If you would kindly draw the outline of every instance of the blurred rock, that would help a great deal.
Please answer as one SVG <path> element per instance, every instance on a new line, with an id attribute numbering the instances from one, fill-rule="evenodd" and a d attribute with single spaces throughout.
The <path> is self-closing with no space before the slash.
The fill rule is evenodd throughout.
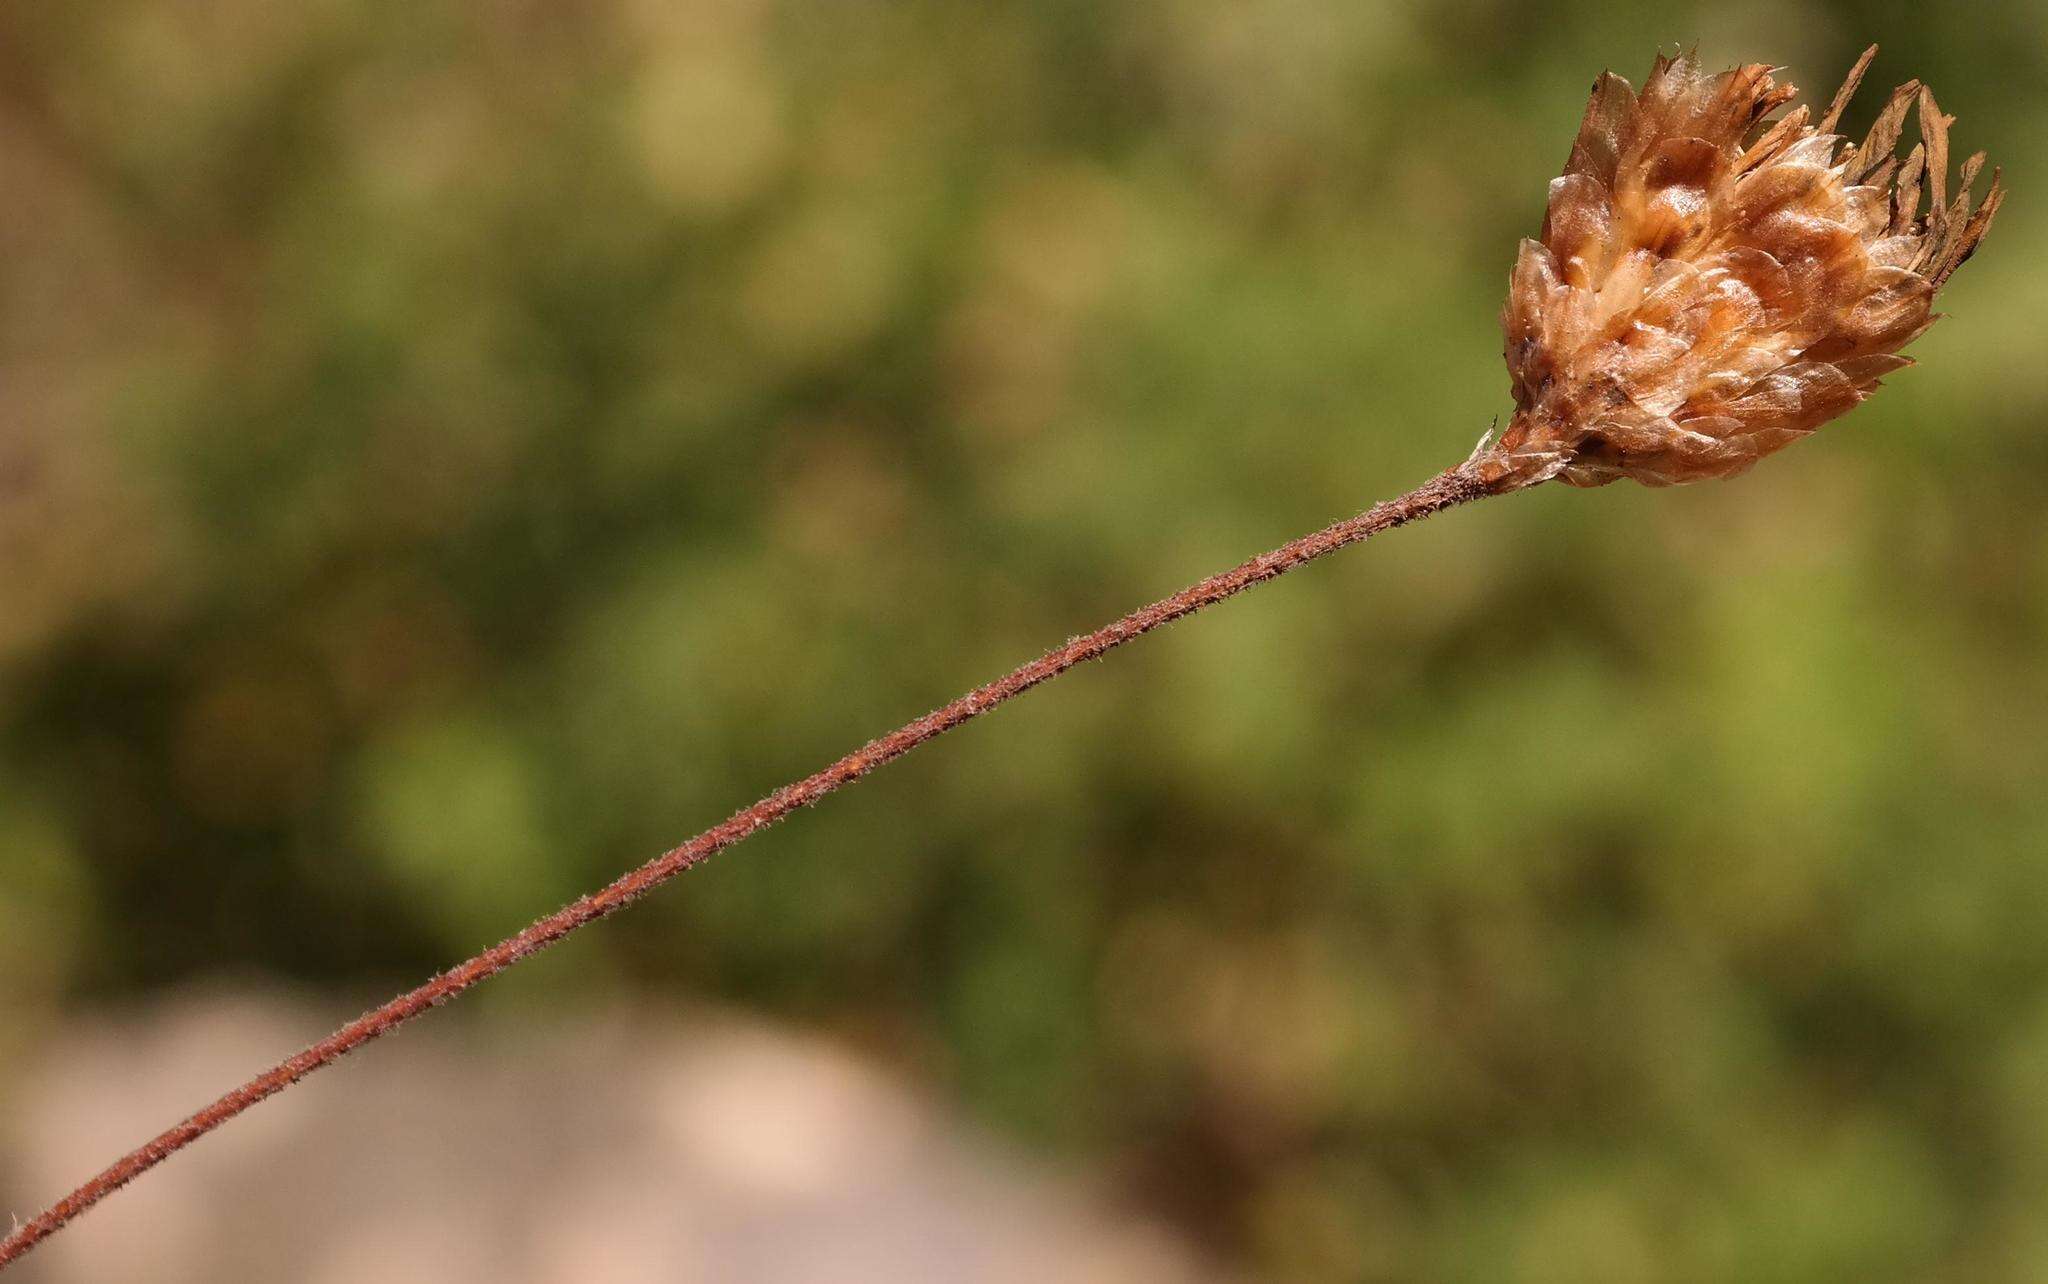
<path id="1" fill-rule="evenodd" d="M 1192 1250 L 1154 1227 L 1093 1207 L 1087 1181 L 1037 1169 L 971 1132 L 882 1071 L 823 1041 L 730 1016 L 666 1016 L 641 1009 L 549 1027 L 441 1020 L 402 1034 L 264 1105 L 110 1200 L 23 1263 L 22 1284 L 74 1281 L 436 1281 L 936 1280 L 1191 1281 L 1212 1276 Z M 207 991 L 71 1026 L 15 1086 L 0 1196 L 18 1217 L 263 1063 L 322 1034 L 339 1014 L 320 1005 L 235 991 Z"/>

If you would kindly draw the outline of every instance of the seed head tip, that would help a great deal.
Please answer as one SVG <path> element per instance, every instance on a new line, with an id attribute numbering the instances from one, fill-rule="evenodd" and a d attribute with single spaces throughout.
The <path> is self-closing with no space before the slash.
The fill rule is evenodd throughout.
<path id="1" fill-rule="evenodd" d="M 1982 203 L 1970 205 L 1982 153 L 1964 162 L 1952 195 L 1948 169 L 1948 118 L 1918 80 L 1894 90 L 1860 145 L 1833 132 L 1877 49 L 1864 52 L 1817 123 L 1803 105 L 1769 122 L 1797 93 L 1762 62 L 1706 75 L 1691 55 L 1658 56 L 1642 91 L 1606 73 L 1597 82 L 1562 175 L 1553 181 L 1539 239 L 1523 241 L 1503 314 L 1505 348 L 1517 410 L 1496 443 L 1469 465 L 1491 484 L 1509 490 L 1553 478 L 1588 487 L 1627 477 L 1648 485 L 1668 485 L 1737 474 L 1864 400 L 1885 374 L 1911 363 L 1899 351 L 1933 323 L 1935 294 L 1982 242 L 2005 194 L 1998 170 Z M 1919 114 L 1919 138 L 1902 164 L 1894 155 L 1910 111 Z"/>

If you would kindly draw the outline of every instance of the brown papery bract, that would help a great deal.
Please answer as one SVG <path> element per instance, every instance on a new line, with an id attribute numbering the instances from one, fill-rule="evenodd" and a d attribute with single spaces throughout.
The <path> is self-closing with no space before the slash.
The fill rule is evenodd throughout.
<path id="1" fill-rule="evenodd" d="M 1626 478 L 1660 486 L 1734 475 L 1863 401 L 1885 375 L 1911 362 L 1898 352 L 1932 324 L 1935 294 L 1982 240 L 2004 196 L 1997 171 L 1982 204 L 1971 206 L 1982 153 L 1964 161 L 1952 200 L 1948 188 L 1948 118 L 1917 80 L 1897 88 L 1860 145 L 1832 132 L 1876 51 L 1867 49 L 1819 121 L 1802 105 L 1773 123 L 1766 119 L 1798 94 L 1762 63 L 1706 75 L 1691 57 L 1658 58 L 1641 93 L 1610 73 L 1599 78 L 1562 176 L 1552 182 L 1541 239 L 1523 241 L 1502 319 L 1517 411 L 1497 442 L 1482 447 L 1471 465 L 1496 486 L 1511 490 L 1553 478 L 1584 487 Z M 1901 162 L 1893 156 L 1908 113 L 1917 109 L 1921 140 Z"/>

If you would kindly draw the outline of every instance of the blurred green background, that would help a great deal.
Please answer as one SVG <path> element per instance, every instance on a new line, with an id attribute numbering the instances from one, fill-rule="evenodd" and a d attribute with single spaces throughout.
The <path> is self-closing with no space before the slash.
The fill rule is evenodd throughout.
<path id="1" fill-rule="evenodd" d="M 0 1084 L 69 1015 L 204 977 L 258 975 L 368 1002 L 425 976 L 861 741 L 1122 610 L 1403 488 L 1461 457 L 1508 401 L 1495 318 L 1517 237 L 1533 233 L 1594 74 L 1697 41 L 1707 62 L 1773 61 L 1823 99 L 1864 42 L 1886 46 L 1851 126 L 1909 75 L 1935 85 L 1963 150 L 1990 149 L 2016 196 L 1904 371 L 1870 405 L 1738 482 L 1667 492 L 1548 488 L 1464 511 L 1318 566 L 1063 679 L 729 855 L 473 997 L 470 1020 L 526 1022 L 624 993 L 738 1005 L 852 1042 L 1041 1152 L 1112 1174 L 1108 1188 L 1260 1277 L 1454 1280 L 2048 1278 L 2048 361 L 2042 357 L 2048 5 L 1790 1 L 1702 5 L 1170 0 L 1125 4 L 651 0 L 113 0 L 0 7 Z"/>

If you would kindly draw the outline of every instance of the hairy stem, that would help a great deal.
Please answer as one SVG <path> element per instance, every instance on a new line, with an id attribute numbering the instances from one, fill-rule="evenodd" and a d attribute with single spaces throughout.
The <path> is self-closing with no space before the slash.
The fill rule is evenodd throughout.
<path id="1" fill-rule="evenodd" d="M 1064 645 L 845 756 L 817 773 L 770 795 L 726 820 L 407 993 L 357 1018 L 322 1040 L 258 1075 L 122 1158 L 0 1241 L 0 1270 L 18 1259 L 113 1192 L 243 1111 L 585 926 L 617 911 L 682 872 L 932 739 L 1085 662 L 1098 657 L 1149 631 L 1206 608 L 1318 558 L 1387 530 L 1499 491 L 1467 466 L 1446 471 L 1416 489 L 1188 587 Z"/>

